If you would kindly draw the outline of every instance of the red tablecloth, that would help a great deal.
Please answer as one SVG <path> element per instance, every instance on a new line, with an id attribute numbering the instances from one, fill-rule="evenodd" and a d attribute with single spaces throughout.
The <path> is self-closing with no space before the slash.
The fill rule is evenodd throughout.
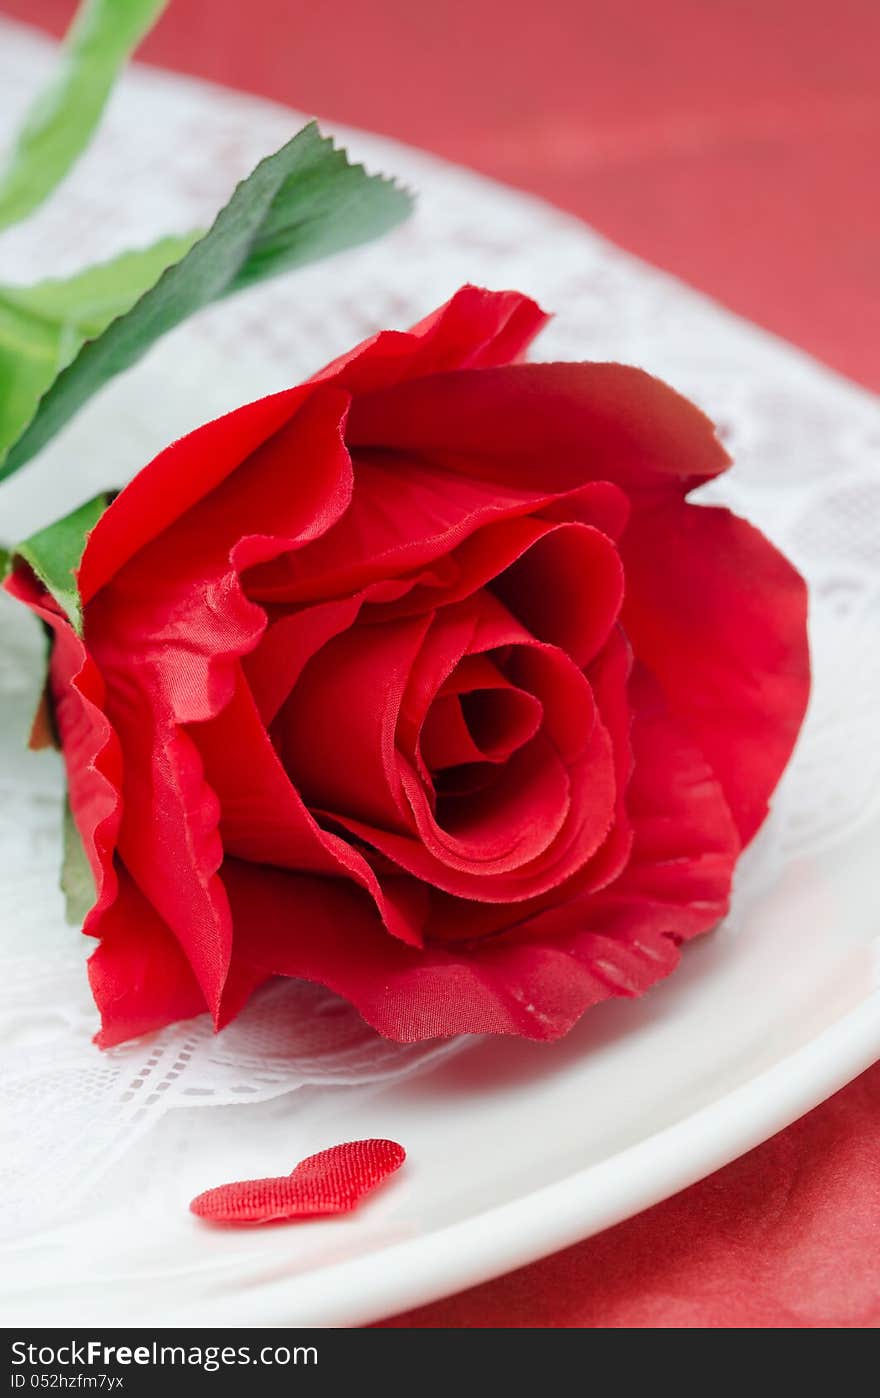
<path id="1" fill-rule="evenodd" d="M 880 388 L 880 84 L 880 4 L 872 0 L 550 0 L 538 5 L 517 0 L 370 0 L 317 5 L 310 0 L 174 0 L 140 57 L 275 98 L 326 117 L 388 133 L 542 194 L 633 250 L 872 388 Z M 386 1323 L 396 1326 L 656 1326 L 867 1327 L 880 1323 L 880 1068 L 879 1064 L 816 1111 L 749 1155 L 675 1198 L 593 1239 L 497 1281 Z M 74 0 L 0 0 L 0 11 L 61 32 L 72 14 Z"/>

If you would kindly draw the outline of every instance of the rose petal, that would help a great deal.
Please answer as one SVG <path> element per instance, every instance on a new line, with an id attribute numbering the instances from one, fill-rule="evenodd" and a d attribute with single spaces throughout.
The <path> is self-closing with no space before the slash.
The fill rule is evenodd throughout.
<path id="1" fill-rule="evenodd" d="M 411 896 L 404 880 L 387 880 L 383 888 L 371 867 L 351 842 L 319 826 L 281 764 L 244 681 L 240 678 L 233 700 L 211 721 L 193 726 L 190 732 L 204 762 L 207 781 L 219 799 L 221 812 L 220 832 L 226 854 L 261 863 L 352 879 L 369 891 L 379 908 L 390 933 L 419 946 L 424 907 Z"/>
<path id="2" fill-rule="evenodd" d="M 636 493 L 689 489 L 724 471 L 730 463 L 709 419 L 693 404 L 665 384 L 641 370 L 618 364 L 584 363 L 520 364 L 477 372 L 462 371 L 408 382 L 354 399 L 345 435 L 351 448 L 382 447 L 438 460 L 451 472 L 496 482 L 507 490 L 559 492 L 577 489 L 590 481 L 610 481 Z"/>
<path id="3" fill-rule="evenodd" d="M 604 644 L 619 615 L 624 593 L 624 572 L 617 549 L 607 536 L 595 528 L 574 522 L 548 531 L 493 581 L 492 590 L 537 639 L 562 648 L 579 666 L 586 666 Z"/>
<path id="4" fill-rule="evenodd" d="M 615 541 L 619 540 L 624 531 L 631 512 L 628 497 L 622 489 L 610 481 L 592 480 L 541 509 L 542 518 L 567 522 L 576 521 L 596 528 Z"/>
<path id="5" fill-rule="evenodd" d="M 123 707 L 122 696 L 114 696 L 112 714 L 125 754 L 122 819 L 118 837 L 118 851 L 130 873 L 160 917 L 175 934 L 197 978 L 210 1012 L 217 1017 L 232 954 L 232 928 L 225 892 L 217 873 L 224 856 L 218 827 L 220 811 L 219 799 L 205 780 L 202 758 L 190 736 L 162 709 L 151 707 L 143 694 L 132 686 Z M 90 922 L 88 930 L 103 938 L 108 921 L 101 911 Z"/>
<path id="6" fill-rule="evenodd" d="M 355 620 L 361 605 L 360 597 L 354 597 L 305 607 L 271 621 L 255 649 L 243 658 L 243 669 L 261 719 L 267 726 L 271 724 L 309 659 L 332 637 L 347 629 Z"/>
<path id="7" fill-rule="evenodd" d="M 399 831 L 410 831 L 412 823 L 401 786 L 396 739 L 399 711 L 413 662 L 431 617 L 395 621 L 375 626 L 354 626 L 329 642 L 307 665 L 272 727 L 273 739 L 291 779 L 310 807 L 340 812 Z"/>
<path id="8" fill-rule="evenodd" d="M 224 855 L 218 831 L 219 801 L 204 777 L 201 757 L 185 726 L 214 718 L 233 697 L 240 656 L 254 647 L 266 625 L 265 613 L 245 597 L 238 575 L 249 564 L 313 539 L 346 509 L 351 491 L 351 464 L 341 436 L 349 398 L 334 388 L 318 389 L 287 424 L 205 500 L 138 553 L 91 602 L 84 613 L 87 642 L 106 684 L 105 708 L 125 754 L 122 816 L 117 848 L 133 878 L 181 943 L 216 1019 L 219 1015 L 232 952 L 232 934 L 225 892 L 216 874 Z M 314 462 L 307 485 L 289 489 L 290 469 L 301 450 Z M 274 534 L 265 533 L 265 490 L 275 499 Z M 89 923 L 89 930 L 102 936 L 101 913 Z"/>
<path id="9" fill-rule="evenodd" d="M 497 780 L 460 803 L 461 817 L 452 802 L 439 809 L 416 769 L 398 757 L 398 773 L 415 821 L 415 834 L 357 817 L 345 804 L 327 812 L 340 825 L 418 878 L 458 896 L 493 902 L 527 899 L 558 885 L 588 859 L 607 834 L 616 798 L 610 738 L 597 718 L 590 687 L 582 672 L 562 650 L 536 642 L 497 600 L 482 592 L 468 604 L 443 609 L 434 620 L 413 669 L 401 716 L 416 731 L 429 696 L 449 677 L 463 647 L 472 655 L 506 646 L 512 651 L 504 666 L 512 684 L 534 695 L 543 704 L 543 730 L 500 771 Z M 419 700 L 412 697 L 417 676 Z"/>
<path id="10" fill-rule="evenodd" d="M 79 587 L 84 604 L 142 547 L 157 536 L 240 467 L 241 462 L 286 425 L 322 382 L 337 380 L 341 387 L 396 382 L 408 375 L 467 366 L 476 367 L 509 362 L 520 355 L 547 319 L 534 302 L 516 292 L 494 293 L 466 286 L 446 305 L 404 335 L 383 331 L 328 367 L 310 383 L 245 405 L 187 435 L 158 455 L 117 497 L 89 536 L 79 572 Z"/>
<path id="11" fill-rule="evenodd" d="M 542 506 L 539 515 L 519 515 L 484 524 L 423 574 L 414 573 L 387 583 L 369 583 L 365 595 L 371 619 L 382 620 L 395 616 L 408 615 L 464 600 L 486 585 L 492 585 L 560 524 L 582 524 L 597 529 L 608 538 L 616 540 L 629 514 L 628 502 L 619 488 L 606 482 L 594 482 L 579 490 L 559 497 L 550 505 Z M 560 598 L 554 610 L 557 616 L 569 606 L 568 598 Z M 582 587 L 570 605 L 580 606 Z M 394 597 L 386 596 L 391 586 L 397 588 Z M 577 577 L 569 575 L 571 582 L 577 585 Z"/>
<path id="12" fill-rule="evenodd" d="M 94 918 L 114 901 L 117 883 L 113 859 L 121 816 L 122 761 L 118 738 L 104 710 L 106 690 L 100 672 L 76 632 L 28 568 L 20 567 L 3 584 L 10 594 L 26 604 L 52 630 L 54 638 L 50 663 L 50 675 L 55 719 L 65 759 L 70 806 L 95 880 L 96 903 L 83 928 L 91 932 Z"/>
<path id="13" fill-rule="evenodd" d="M 428 768 L 435 772 L 466 763 L 501 763 L 509 758 L 536 734 L 541 725 L 543 710 L 540 701 L 526 691 L 512 686 L 499 675 L 499 683 L 493 686 L 476 688 L 456 694 L 442 693 L 429 710 L 420 738 L 423 758 Z"/>
<path id="14" fill-rule="evenodd" d="M 95 1041 L 105 1049 L 139 1035 L 204 1012 L 207 1003 L 188 960 L 173 933 L 123 869 L 120 873 L 116 899 L 101 917 L 101 942 L 87 963 L 92 992 L 101 1015 L 101 1030 Z"/>
<path id="15" fill-rule="evenodd" d="M 557 493 L 540 484 L 526 489 L 509 488 L 463 472 L 452 473 L 414 453 L 376 451 L 354 455 L 354 492 L 350 507 L 326 536 L 290 555 L 252 569 L 246 581 L 249 595 L 262 603 L 303 603 L 348 595 L 444 559 L 451 549 L 481 527 L 528 513 L 556 500 Z"/>
<path id="16" fill-rule="evenodd" d="M 507 905 L 477 903 L 432 890 L 431 905 L 423 925 L 425 941 L 470 942 L 524 924 L 558 902 L 603 888 L 619 875 L 627 863 L 633 842 L 632 829 L 627 812 L 627 791 L 633 765 L 630 737 L 631 713 L 627 690 L 631 666 L 631 652 L 619 626 L 612 634 L 599 657 L 589 667 L 588 676 L 602 721 L 611 741 L 616 792 L 614 817 L 607 836 L 593 855 L 578 867 L 562 887 L 554 887 L 548 892 L 521 902 L 514 911 Z"/>
<path id="17" fill-rule="evenodd" d="M 402 778 L 426 852 L 450 870 L 459 870 L 486 880 L 497 874 L 518 870 L 544 852 L 561 830 L 570 807 L 570 778 L 552 743 L 539 734 L 500 768 L 494 780 L 460 800 L 456 796 L 441 797 L 434 810 L 426 798 L 425 789 L 414 773 L 403 771 Z"/>
<path id="18" fill-rule="evenodd" d="M 512 1033 L 535 1039 L 554 1039 L 565 1033 L 587 1007 L 616 994 L 637 994 L 674 968 L 679 956 L 675 942 L 652 926 L 640 926 L 637 906 L 611 936 L 581 929 L 570 944 L 555 946 L 555 938 L 505 946 L 505 938 L 491 939 L 477 948 L 459 952 L 432 946 L 420 952 L 389 937 L 367 899 L 352 888 L 229 860 L 223 872 L 234 911 L 237 940 L 243 956 L 263 970 L 317 981 L 344 995 L 383 1036 L 402 1042 L 467 1033 Z"/>
<path id="19" fill-rule="evenodd" d="M 460 950 L 430 945 L 415 951 L 388 937 L 366 899 L 343 887 L 229 861 L 224 870 L 242 956 L 263 969 L 319 981 L 348 998 L 382 1035 L 405 1042 L 458 1033 L 514 1033 L 537 1039 L 555 1039 L 568 1031 L 586 1007 L 613 995 L 639 995 L 678 964 L 678 942 L 714 926 L 726 910 L 739 839 L 719 784 L 700 753 L 668 712 L 657 684 L 641 670 L 633 680 L 635 768 L 627 798 L 635 833 L 634 853 L 624 873 L 604 891 L 557 906 L 511 931 Z"/>
<path id="20" fill-rule="evenodd" d="M 309 395 L 308 387 L 297 387 L 241 407 L 201 427 L 171 445 L 138 473 L 106 510 L 88 537 L 78 574 L 79 590 L 84 605 L 140 550 L 237 469 L 250 454 L 284 427 Z"/>
<path id="21" fill-rule="evenodd" d="M 628 582 L 623 621 L 635 650 L 661 682 L 672 710 L 685 724 L 718 776 L 744 842 L 748 842 L 766 815 L 769 798 L 789 758 L 807 704 L 810 678 L 806 625 L 807 588 L 796 571 L 755 528 L 725 510 L 676 502 L 655 511 L 634 512 L 621 548 Z"/>
<path id="22" fill-rule="evenodd" d="M 321 370 L 313 381 L 335 381 L 353 393 L 362 393 L 378 387 L 461 368 L 482 369 L 519 360 L 549 317 L 529 298 L 516 291 L 492 291 L 466 284 L 451 299 L 408 331 L 383 331 Z"/>

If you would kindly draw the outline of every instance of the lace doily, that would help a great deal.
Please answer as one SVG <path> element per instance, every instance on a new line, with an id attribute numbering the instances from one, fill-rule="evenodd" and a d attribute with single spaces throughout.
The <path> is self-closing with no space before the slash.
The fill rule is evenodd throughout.
<path id="1" fill-rule="evenodd" d="M 739 874 L 733 914 L 798 854 L 843 837 L 869 817 L 880 790 L 880 753 L 874 733 L 880 688 L 880 408 L 871 396 L 536 201 L 386 140 L 340 131 L 339 136 L 368 166 L 398 174 L 420 192 L 417 217 L 386 241 L 291 276 L 216 307 L 166 339 L 143 364 L 103 393 L 44 455 L 0 491 L 0 533 L 19 538 L 106 486 L 118 486 L 172 437 L 237 404 L 295 382 L 379 327 L 406 327 L 468 280 L 532 293 L 558 317 L 540 339 L 539 357 L 617 359 L 641 365 L 697 400 L 719 424 L 737 465 L 703 494 L 751 518 L 795 560 L 811 584 L 815 690 L 807 725 L 769 821 Z M 106 1177 L 123 1155 L 141 1179 L 171 1165 L 188 1131 L 203 1130 L 204 1108 L 265 1101 L 299 1091 L 285 1106 L 286 1153 L 292 1129 L 336 1092 L 356 1092 L 427 1067 L 460 1045 L 399 1047 L 377 1038 L 349 1007 L 318 988 L 293 983 L 268 987 L 237 1022 L 215 1037 L 203 1018 L 102 1055 L 90 1042 L 96 1019 L 84 976 L 85 939 L 64 924 L 59 891 L 61 769 L 56 753 L 27 754 L 23 747 L 42 658 L 38 628 L 4 598 L 0 614 L 0 799 L 0 1048 L 2 1052 L 0 1187 L 4 1231 L 22 1236 L 94 1207 Z M 0 241 L 2 279 L 28 281 L 67 270 L 167 232 L 207 223 L 238 177 L 297 130 L 303 118 L 274 105 L 136 67 L 123 80 L 95 144 L 51 205 Z M 51 67 L 53 46 L 25 30 L 0 22 L 0 131 L 7 132 Z M 173 1113 L 176 1131 L 155 1129 Z"/>

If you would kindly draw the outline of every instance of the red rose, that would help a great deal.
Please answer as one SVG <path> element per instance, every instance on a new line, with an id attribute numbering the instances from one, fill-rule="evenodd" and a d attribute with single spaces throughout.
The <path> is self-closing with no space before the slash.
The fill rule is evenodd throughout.
<path id="1" fill-rule="evenodd" d="M 724 916 L 737 854 L 759 827 L 802 720 L 808 689 L 804 583 L 757 531 L 725 510 L 686 504 L 685 494 L 729 465 L 709 422 L 691 403 L 640 370 L 615 364 L 516 363 L 545 318 L 528 298 L 467 288 L 410 333 L 382 333 L 305 384 L 235 411 L 164 450 L 113 502 L 89 537 L 79 573 L 85 646 L 24 567 L 8 585 L 55 629 L 51 678 L 74 813 L 99 889 L 85 930 L 101 939 L 89 965 L 105 1046 L 208 1008 L 219 1026 L 236 1014 L 257 985 L 275 973 L 320 981 L 347 997 L 381 1033 L 401 1041 L 473 1030 L 556 1038 L 597 1000 L 640 993 L 675 966 L 680 944 Z"/>

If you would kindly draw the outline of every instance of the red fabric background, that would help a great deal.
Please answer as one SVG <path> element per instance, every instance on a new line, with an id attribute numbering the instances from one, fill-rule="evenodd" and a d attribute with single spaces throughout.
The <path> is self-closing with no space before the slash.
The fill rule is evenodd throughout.
<path id="1" fill-rule="evenodd" d="M 586 219 L 620 244 L 676 274 L 866 385 L 880 388 L 880 188 L 876 176 L 880 129 L 880 8 L 874 0 L 554 0 L 536 6 L 523 0 L 335 1 L 290 0 L 175 0 L 141 53 L 148 60 L 273 97 L 335 120 L 383 131 L 537 192 Z M 735 1164 L 670 1200 L 594 1239 L 491 1283 L 386 1323 L 393 1326 L 712 1327 L 867 1327 L 880 1324 L 880 1081 L 879 1064 L 820 1108 Z M 73 11 L 73 0 L 0 0 L 0 11 L 60 33 Z"/>
<path id="2" fill-rule="evenodd" d="M 296 105 L 305 111 L 392 134 L 541 194 L 589 221 L 616 240 L 873 387 L 880 386 L 880 191 L 878 185 L 880 6 L 872 0 L 541 0 L 331 0 L 173 0 L 140 56 Z M 74 0 L 0 0 L 0 10 L 60 32 L 74 10 Z"/>

